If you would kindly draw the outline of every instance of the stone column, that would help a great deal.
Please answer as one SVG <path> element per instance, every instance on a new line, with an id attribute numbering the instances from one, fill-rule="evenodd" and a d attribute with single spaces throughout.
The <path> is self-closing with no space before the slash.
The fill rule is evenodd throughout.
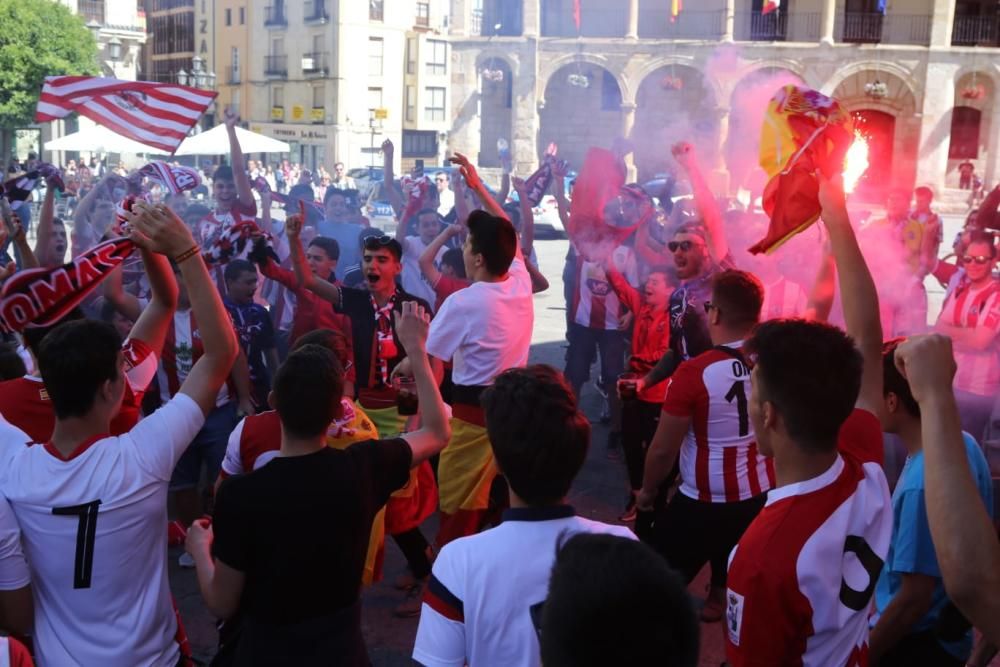
<path id="1" fill-rule="evenodd" d="M 725 160 L 725 147 L 727 142 L 729 130 L 729 119 L 730 109 L 726 107 L 719 107 L 716 111 L 718 122 L 716 144 L 713 159 L 713 167 L 709 176 L 709 185 L 715 194 L 729 194 L 729 174 Z"/>
<path id="2" fill-rule="evenodd" d="M 526 37 L 538 37 L 540 34 L 540 23 L 541 13 L 540 0 L 524 0 L 522 8 L 523 26 L 523 35 Z"/>
<path id="3" fill-rule="evenodd" d="M 736 0 L 726 0 L 724 12 L 724 28 L 723 41 L 729 43 L 734 42 L 734 37 L 736 6 Z"/>
<path id="4" fill-rule="evenodd" d="M 539 55 L 536 41 L 528 44 L 533 48 L 525 48 L 520 51 L 520 56 L 514 75 L 514 84 L 512 130 L 510 146 L 516 171 L 521 174 L 530 174 L 537 168 L 539 152 L 537 144 L 540 125 L 538 104 L 544 89 L 540 91 L 539 74 Z"/>
<path id="5" fill-rule="evenodd" d="M 917 161 L 917 185 L 930 185 L 939 192 L 943 188 L 947 168 L 951 117 L 955 99 L 954 89 L 959 65 L 948 63 L 929 63 L 924 87 L 925 93 L 923 101 L 919 149 Z"/>
<path id="6" fill-rule="evenodd" d="M 468 33 L 468 28 L 470 8 L 467 0 L 450 0 L 450 26 L 449 31 L 451 36 L 466 36 Z"/>
<path id="7" fill-rule="evenodd" d="M 951 48 L 952 32 L 954 21 L 956 0 L 934 0 L 932 9 L 930 43 L 931 48 Z"/>
<path id="8" fill-rule="evenodd" d="M 627 26 L 626 39 L 634 40 L 638 39 L 639 0 L 629 0 L 627 19 Z"/>
<path id="9" fill-rule="evenodd" d="M 992 114 L 990 115 L 986 131 L 988 132 L 987 145 L 987 159 L 985 165 L 983 165 L 981 177 L 985 187 L 994 185 L 1000 177 L 1000 106 L 994 102 Z"/>
<path id="10" fill-rule="evenodd" d="M 834 34 L 836 14 L 836 0 L 823 0 L 821 16 L 821 27 L 820 42 L 831 46 L 834 42 Z"/>
<path id="11" fill-rule="evenodd" d="M 637 106 L 635 102 L 630 102 L 621 103 L 621 136 L 629 141 L 634 127 Z M 634 159 L 634 152 L 630 152 L 625 158 L 625 162 L 627 170 L 626 182 L 635 182 L 637 179 L 637 170 Z"/>

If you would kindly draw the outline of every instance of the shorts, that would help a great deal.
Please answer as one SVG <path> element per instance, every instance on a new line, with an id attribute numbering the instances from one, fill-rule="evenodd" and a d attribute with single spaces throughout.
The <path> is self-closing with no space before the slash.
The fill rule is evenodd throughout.
<path id="1" fill-rule="evenodd" d="M 170 492 L 198 487 L 200 482 L 203 466 L 207 471 L 207 478 L 210 484 L 214 483 L 219 474 L 227 446 L 229 437 L 238 422 L 236 414 L 237 404 L 234 400 L 216 408 L 208 415 L 202 428 L 182 455 L 174 469 L 169 486 Z"/>

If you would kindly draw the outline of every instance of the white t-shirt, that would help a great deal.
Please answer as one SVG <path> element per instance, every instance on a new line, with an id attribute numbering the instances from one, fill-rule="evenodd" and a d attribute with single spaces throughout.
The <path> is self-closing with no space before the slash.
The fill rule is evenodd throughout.
<path id="1" fill-rule="evenodd" d="M 21 548 L 20 530 L 13 512 L 6 498 L 0 495 L 0 591 L 10 591 L 22 588 L 30 583 L 29 569 Z M 0 471 L 9 470 L 9 461 L 20 452 L 25 451 L 32 440 L 28 435 L 8 422 L 0 415 Z M 0 653 L 0 661 L 6 658 L 6 654 Z"/>
<path id="2" fill-rule="evenodd" d="M 167 488 L 175 464 L 205 422 L 202 411 L 191 397 L 180 394 L 122 436 L 101 438 L 82 443 L 66 460 L 50 445 L 27 447 L 13 456 L 0 488 L 9 500 L 22 531 L 22 544 L 30 566 L 35 606 L 35 648 L 39 665 L 96 665 L 131 667 L 135 665 L 173 667 L 180 656 L 175 637 L 177 625 L 170 598 L 166 559 Z"/>
<path id="3" fill-rule="evenodd" d="M 419 236 L 409 236 L 404 239 L 403 245 L 402 268 L 402 285 L 404 290 L 411 295 L 422 299 L 433 306 L 436 302 L 436 295 L 433 288 L 423 275 L 419 265 L 419 258 L 429 245 L 424 243 Z M 439 264 L 447 248 L 442 247 L 435 257 L 435 265 Z"/>
<path id="4" fill-rule="evenodd" d="M 533 325 L 533 302 L 530 277 L 521 258 L 515 258 L 505 280 L 495 283 L 477 282 L 449 296 L 443 303 L 431 324 L 427 344 L 428 353 L 444 361 L 454 360 L 453 380 L 456 385 L 478 386 L 491 384 L 496 375 L 507 369 L 523 366 L 527 363 Z"/>
<path id="5" fill-rule="evenodd" d="M 605 533 L 636 540 L 629 528 L 595 522 L 575 516 L 571 506 L 519 508 L 505 511 L 502 525 L 476 535 L 455 540 L 444 547 L 435 561 L 422 608 L 413 655 L 414 660 L 428 667 L 461 667 L 465 665 L 512 665 L 532 667 L 541 665 L 539 644 L 530 616 L 530 608 L 546 599 L 557 543 L 576 533 Z"/>

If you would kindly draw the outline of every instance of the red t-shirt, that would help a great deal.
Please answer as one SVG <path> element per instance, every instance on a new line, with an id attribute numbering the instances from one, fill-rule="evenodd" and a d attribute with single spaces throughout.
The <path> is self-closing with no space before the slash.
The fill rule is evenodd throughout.
<path id="1" fill-rule="evenodd" d="M 436 295 L 435 312 L 439 311 L 444 300 L 452 294 L 471 285 L 471 281 L 467 279 L 441 274 L 433 288 Z"/>
<path id="2" fill-rule="evenodd" d="M 608 271 L 607 275 L 608 281 L 618 299 L 635 316 L 632 343 L 632 353 L 629 359 L 629 370 L 644 375 L 650 371 L 667 351 L 670 339 L 670 324 L 669 311 L 666 304 L 660 308 L 655 308 L 644 302 L 638 290 L 631 286 L 619 271 Z M 638 395 L 639 399 L 647 402 L 662 403 L 667 391 L 667 382 L 663 382 L 643 389 Z"/>
<path id="3" fill-rule="evenodd" d="M 0 411 L 9 422 L 29 435 L 34 443 L 44 443 L 50 441 L 55 424 L 55 415 L 47 392 L 41 378 L 27 375 L 16 379 L 0 382 Z M 127 432 L 138 423 L 143 395 L 155 375 L 158 361 L 155 352 L 144 341 L 129 339 L 123 345 L 122 350 L 125 357 L 126 386 L 119 413 L 113 418 L 110 427 L 110 435 L 120 435 Z"/>
<path id="4" fill-rule="evenodd" d="M 732 667 L 772 665 L 814 667 L 867 665 L 869 611 L 876 584 L 889 548 L 893 520 L 889 488 L 882 468 L 883 438 L 879 420 L 868 411 L 855 410 L 841 428 L 838 446 L 840 454 L 831 468 L 816 478 L 772 489 L 765 507 L 748 528 L 730 556 L 727 598 L 727 660 Z"/>

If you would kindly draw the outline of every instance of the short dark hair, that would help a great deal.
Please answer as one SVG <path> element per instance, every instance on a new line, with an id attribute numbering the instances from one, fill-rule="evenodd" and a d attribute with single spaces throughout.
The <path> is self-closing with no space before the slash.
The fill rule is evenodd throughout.
<path id="1" fill-rule="evenodd" d="M 61 323 L 44 337 L 37 354 L 38 367 L 57 418 L 62 419 L 85 416 L 93 407 L 98 390 L 104 382 L 116 380 L 120 371 L 118 360 L 122 342 L 121 338 L 113 326 L 105 322 L 84 319 Z"/>
<path id="2" fill-rule="evenodd" d="M 213 172 L 213 182 L 221 180 L 233 182 L 234 178 L 233 168 L 228 165 L 221 165 Z"/>
<path id="3" fill-rule="evenodd" d="M 380 234 L 375 236 L 371 236 L 364 239 L 362 247 L 362 251 L 367 250 L 375 250 L 384 249 L 389 251 L 393 254 L 397 261 L 401 261 L 403 253 L 402 246 L 396 239 L 383 234 Z"/>
<path id="4" fill-rule="evenodd" d="M 666 665 L 674 667 L 694 667 L 698 664 L 700 630 L 691 599 L 682 580 L 659 554 L 642 542 L 608 534 L 579 533 L 567 540 L 559 549 L 549 582 L 548 595 L 542 611 L 540 640 L 541 658 L 545 667 L 602 667 L 606 665 Z"/>
<path id="5" fill-rule="evenodd" d="M 501 276 L 507 272 L 516 255 L 517 245 L 517 234 L 512 223 L 504 218 L 496 216 L 481 210 L 476 210 L 468 218 L 469 235 L 472 252 L 476 254 L 482 254 L 487 269 L 493 276 Z"/>
<path id="6" fill-rule="evenodd" d="M 987 232 L 977 230 L 970 232 L 967 247 L 975 243 L 985 244 L 989 246 L 990 250 L 990 257 L 995 258 L 997 254 L 997 250 L 993 235 Z"/>
<path id="7" fill-rule="evenodd" d="M 285 431 L 294 437 L 311 438 L 325 433 L 334 418 L 336 408 L 343 395 L 344 374 L 342 366 L 332 351 L 322 346 L 306 344 L 291 352 L 275 375 L 273 387 L 275 407 Z"/>
<path id="8" fill-rule="evenodd" d="M 347 205 L 348 199 L 347 195 L 345 191 L 337 188 L 328 187 L 324 195 L 323 202 L 325 206 L 333 196 L 341 196 Z"/>
<path id="9" fill-rule="evenodd" d="M 441 262 L 441 266 L 449 266 L 453 269 L 456 276 L 462 278 L 467 278 L 465 269 L 463 253 L 461 248 L 450 248 L 442 255 Z"/>
<path id="10" fill-rule="evenodd" d="M 837 437 L 841 427 L 853 410 L 860 390 L 863 362 L 861 354 L 850 337 L 838 328 L 828 324 L 798 319 L 778 319 L 764 322 L 757 326 L 746 345 L 746 352 L 755 364 L 759 383 L 755 390 L 760 392 L 761 398 L 774 404 L 784 422 L 789 435 L 804 448 L 824 452 L 836 447 Z"/>
<path id="11" fill-rule="evenodd" d="M 40 345 L 46 336 L 62 323 L 84 319 L 85 315 L 81 309 L 78 307 L 72 310 L 57 323 L 46 326 L 30 326 L 24 329 L 21 333 L 24 344 L 29 350 L 37 356 L 39 352 Z"/>
<path id="12" fill-rule="evenodd" d="M 899 341 L 890 341 L 883 347 L 883 395 L 886 396 L 890 393 L 895 394 L 907 413 L 916 418 L 920 418 L 920 409 L 919 405 L 913 396 L 907 379 L 900 373 L 895 363 L 895 349 Z"/>
<path id="13" fill-rule="evenodd" d="M 589 420 L 579 411 L 571 388 L 561 373 L 548 365 L 535 365 L 506 371 L 497 376 L 493 384 L 483 392 L 481 403 L 484 409 L 487 432 L 498 466 L 505 476 L 512 490 L 529 505 L 551 505 L 565 498 L 586 457 L 591 431 Z"/>
<path id="14" fill-rule="evenodd" d="M 27 371 L 23 360 L 17 351 L 15 346 L 8 342 L 0 343 L 0 381 L 9 380 L 19 378 L 25 375 Z"/>
<path id="15" fill-rule="evenodd" d="M 436 218 L 439 224 L 444 224 L 444 221 L 442 217 L 435 208 L 426 207 L 418 211 L 415 218 L 419 219 L 419 217 L 426 215 L 434 215 Z"/>
<path id="16" fill-rule="evenodd" d="M 759 322 L 764 296 L 764 289 L 758 278 L 749 272 L 734 269 L 730 269 L 715 274 L 712 279 L 712 302 L 717 307 L 722 321 L 731 326 L 749 326 Z"/>
<path id="17" fill-rule="evenodd" d="M 325 252 L 329 259 L 334 260 L 339 260 L 340 254 L 339 244 L 336 239 L 322 236 L 317 236 L 312 239 L 309 244 L 309 247 L 317 247 L 321 249 Z"/>
<path id="18" fill-rule="evenodd" d="M 704 225 L 699 222 L 690 221 L 680 224 L 674 231 L 673 235 L 685 234 L 698 236 L 707 242 L 707 234 Z"/>
<path id="19" fill-rule="evenodd" d="M 381 230 L 375 227 L 365 227 L 359 232 L 358 241 L 359 248 L 363 250 L 367 239 L 370 238 L 377 238 L 386 235 Z"/>
<path id="20" fill-rule="evenodd" d="M 347 337 L 340 331 L 328 329 L 316 329 L 304 334 L 295 340 L 291 348 L 293 352 L 307 345 L 316 345 L 326 348 L 334 353 L 342 367 L 346 368 L 353 355 L 353 351 Z"/>
<path id="21" fill-rule="evenodd" d="M 255 265 L 248 261 L 243 259 L 232 259 L 226 266 L 224 270 L 224 279 L 227 283 L 239 279 L 244 272 L 251 272 L 256 275 L 257 271 Z"/>

